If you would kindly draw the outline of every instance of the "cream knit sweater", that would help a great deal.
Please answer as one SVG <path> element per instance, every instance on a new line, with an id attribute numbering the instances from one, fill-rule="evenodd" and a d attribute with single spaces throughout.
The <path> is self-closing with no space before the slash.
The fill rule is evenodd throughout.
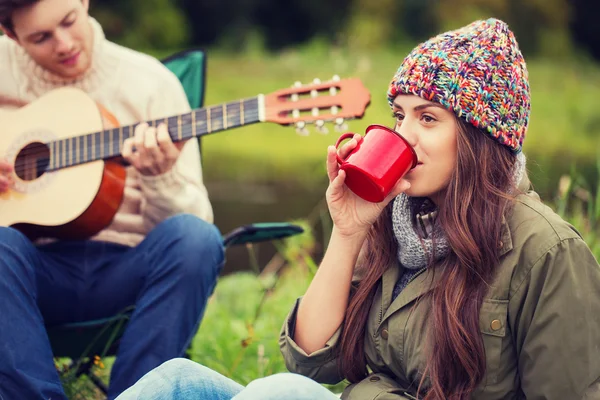
<path id="1" fill-rule="evenodd" d="M 101 27 L 94 19 L 90 18 L 94 34 L 92 66 L 85 75 L 74 81 L 67 81 L 40 67 L 16 43 L 4 36 L 0 37 L 0 96 L 30 103 L 53 89 L 69 85 L 82 89 L 114 115 L 122 126 L 188 112 L 190 108 L 185 94 L 178 78 L 156 59 L 107 41 Z M 213 212 L 203 180 L 197 140 L 193 139 L 186 143 L 177 162 L 171 171 L 159 176 L 142 176 L 132 167 L 128 167 L 123 201 L 111 224 L 91 239 L 115 242 L 130 246 L 136 246 L 154 226 L 168 217 L 181 213 L 191 213 L 209 222 L 213 222 Z"/>

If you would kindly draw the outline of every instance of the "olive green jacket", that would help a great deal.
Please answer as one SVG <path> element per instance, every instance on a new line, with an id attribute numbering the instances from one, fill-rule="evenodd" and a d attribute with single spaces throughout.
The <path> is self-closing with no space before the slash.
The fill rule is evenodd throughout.
<path id="1" fill-rule="evenodd" d="M 600 398 L 600 392 L 595 382 L 600 376 L 600 267 L 578 232 L 542 203 L 534 192 L 518 196 L 513 210 L 504 222 L 498 273 L 481 308 L 480 327 L 486 354 L 486 376 L 471 398 L 478 400 L 519 399 L 552 399 L 561 400 Z M 425 365 L 427 316 L 430 303 L 427 296 L 416 302 L 418 298 L 427 292 L 440 274 L 432 274 L 433 269 L 428 269 L 414 277 L 393 302 L 393 288 L 403 268 L 398 264 L 387 269 L 377 290 L 368 319 L 365 335 L 365 352 L 371 374 L 361 382 L 348 386 L 342 395 L 343 400 L 390 400 L 413 399 Z M 333 335 L 324 348 L 308 355 L 295 343 L 292 337 L 299 299 L 284 324 L 279 343 L 289 370 L 312 378 L 321 383 L 339 383 L 342 379 L 336 365 L 336 353 L 339 342 L 340 329 Z"/>

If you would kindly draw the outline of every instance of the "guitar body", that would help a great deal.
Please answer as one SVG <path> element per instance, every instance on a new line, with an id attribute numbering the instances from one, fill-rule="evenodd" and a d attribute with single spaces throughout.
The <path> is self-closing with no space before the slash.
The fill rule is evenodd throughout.
<path id="1" fill-rule="evenodd" d="M 0 194 L 0 226 L 10 226 L 20 230 L 30 238 L 47 237 L 76 240 L 90 237 L 110 224 L 123 199 L 126 171 L 120 162 L 125 140 L 134 136 L 136 124 L 121 127 L 116 119 L 79 89 L 66 87 L 51 91 L 34 102 L 10 111 L 0 109 L 0 160 L 5 160 L 14 167 L 14 183 L 7 193 Z M 296 84 L 292 87 L 257 96 L 146 122 L 152 127 L 165 122 L 173 142 L 177 142 L 258 122 L 273 122 L 282 125 L 295 124 L 299 134 L 306 135 L 306 124 L 314 123 L 320 133 L 326 133 L 325 123 L 335 121 L 336 130 L 345 131 L 344 119 L 361 117 L 370 102 L 370 94 L 359 79 L 341 79 L 335 75 L 331 81 L 323 82 L 317 79 L 308 85 Z M 18 102 L 7 101 L 0 97 L 0 103 L 19 106 Z"/>
<path id="2" fill-rule="evenodd" d="M 15 185 L 11 190 L 0 195 L 0 226 L 11 226 L 21 231 L 31 239 L 39 237 L 53 237 L 63 239 L 81 239 L 97 233 L 111 222 L 122 200 L 125 181 L 125 169 L 117 162 L 100 160 L 73 166 L 56 171 L 43 173 L 39 176 L 28 176 L 22 164 L 20 169 L 17 159 L 23 159 L 27 152 L 39 152 L 44 143 L 59 139 L 77 136 L 84 132 L 92 132 L 118 126 L 116 119 L 98 105 L 84 92 L 70 88 L 63 88 L 51 92 L 28 105 L 13 111 L 0 111 L 0 156 L 15 166 Z M 27 147 L 33 143 L 37 143 L 37 147 Z"/>

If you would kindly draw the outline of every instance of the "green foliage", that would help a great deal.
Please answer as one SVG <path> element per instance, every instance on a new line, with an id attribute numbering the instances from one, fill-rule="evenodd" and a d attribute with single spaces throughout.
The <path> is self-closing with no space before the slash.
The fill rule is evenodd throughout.
<path id="1" fill-rule="evenodd" d="M 126 2 L 114 0 L 107 0 L 96 3 L 92 2 L 90 14 L 102 24 L 108 39 L 132 48 L 141 48 L 168 49 L 186 46 L 189 42 L 189 22 L 182 10 L 168 0 L 131 0 Z"/>
<path id="2" fill-rule="evenodd" d="M 363 50 L 376 48 L 389 41 L 395 28 L 393 17 L 396 13 L 396 10 L 401 2 L 394 0 L 382 0 L 375 2 L 368 0 L 354 0 L 352 12 L 351 16 L 348 22 L 347 33 L 347 43 L 350 48 Z"/>
<path id="3" fill-rule="evenodd" d="M 556 199 L 556 210 L 563 218 L 575 226 L 575 228 L 579 231 L 594 254 L 597 260 L 600 260 L 600 153 L 598 153 L 596 165 L 596 179 L 593 183 L 579 172 L 574 164 L 571 169 L 570 174 L 564 175 L 560 178 Z"/>
<path id="4" fill-rule="evenodd" d="M 54 360 L 56 367 L 67 398 L 71 400 L 82 400 L 105 399 L 100 390 L 92 383 L 88 377 L 84 375 L 76 376 L 76 366 L 71 365 L 71 360 L 64 358 Z M 115 357 L 109 357 L 103 358 L 95 357 L 92 369 L 93 373 L 97 375 L 105 384 L 108 384 L 110 371 L 114 362 Z"/>
<path id="5" fill-rule="evenodd" d="M 439 6 L 435 9 L 440 31 L 454 29 L 477 19 L 485 19 L 491 17 L 499 18 L 508 23 L 514 32 L 522 50 L 528 55 L 551 55 L 555 57 L 562 57 L 571 54 L 571 34 L 569 24 L 569 17 L 572 7 L 567 0 L 497 0 L 492 2 L 485 0 L 449 0 L 439 2 Z"/>
<path id="6" fill-rule="evenodd" d="M 279 349 L 278 338 L 283 322 L 298 297 L 303 296 L 316 270 L 316 264 L 309 254 L 314 245 L 314 238 L 306 221 L 292 221 L 305 227 L 305 233 L 287 239 L 278 246 L 284 259 L 293 262 L 279 274 L 273 273 L 260 276 L 253 273 L 240 272 L 221 278 L 211 299 L 199 331 L 192 343 L 191 358 L 199 363 L 217 371 L 244 385 L 255 379 L 287 370 Z M 338 391 L 344 384 L 335 387 Z"/>
<path id="7" fill-rule="evenodd" d="M 206 47 L 218 46 L 233 52 L 244 51 L 258 37 L 264 50 L 279 51 L 324 37 L 330 44 L 348 46 L 351 50 L 380 49 L 410 42 L 421 41 L 442 30 L 455 29 L 476 19 L 495 17 L 506 21 L 515 32 L 521 47 L 527 55 L 542 55 L 568 59 L 572 54 L 574 42 L 589 48 L 597 54 L 598 48 L 595 31 L 588 15 L 599 7 L 588 0 L 443 0 L 351 0 L 332 0 L 325 2 L 318 0 L 231 0 L 227 2 L 216 0 L 197 1 L 193 0 L 158 0 L 119 2 L 115 0 L 97 0 L 92 3 L 92 14 L 107 25 L 109 37 L 121 43 L 134 46 L 162 48 L 190 45 Z"/>
<path id="8" fill-rule="evenodd" d="M 314 275 L 316 264 L 307 253 L 314 243 L 309 229 L 307 233 L 288 239 L 283 247 L 285 258 L 295 259 L 295 263 L 291 264 L 279 275 L 272 274 L 260 277 L 250 273 L 240 272 L 221 278 L 212 297 L 198 333 L 192 343 L 191 359 L 214 370 L 244 385 L 256 379 L 277 373 L 287 371 L 278 343 L 279 333 L 286 318 L 297 298 L 303 295 Z M 346 383 L 325 386 L 335 392 L 341 392 Z M 305 223 L 294 221 L 306 227 Z"/>

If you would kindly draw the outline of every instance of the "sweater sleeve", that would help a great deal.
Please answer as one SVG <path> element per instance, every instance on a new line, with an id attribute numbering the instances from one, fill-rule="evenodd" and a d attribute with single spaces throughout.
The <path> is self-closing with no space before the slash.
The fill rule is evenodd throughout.
<path id="1" fill-rule="evenodd" d="M 182 150 L 178 159 L 171 170 L 161 175 L 155 176 L 140 176 L 141 188 L 146 200 L 142 210 L 145 224 L 151 227 L 171 216 L 183 213 L 193 214 L 208 222 L 213 222 L 213 212 L 206 187 L 203 182 L 201 163 L 198 141 L 194 138 L 187 141 Z M 149 119 L 157 119 L 190 112 L 190 107 L 184 89 L 176 76 L 167 70 L 165 82 L 159 86 L 149 105 L 148 113 Z"/>

